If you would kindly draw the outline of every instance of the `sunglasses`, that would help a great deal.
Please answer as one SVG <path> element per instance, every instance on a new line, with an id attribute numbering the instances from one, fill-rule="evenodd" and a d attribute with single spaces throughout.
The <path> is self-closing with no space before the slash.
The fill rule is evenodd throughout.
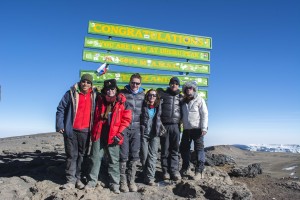
<path id="1" fill-rule="evenodd" d="M 140 85 L 142 83 L 135 82 L 131 82 L 132 85 Z"/>
<path id="2" fill-rule="evenodd" d="M 91 82 L 86 80 L 82 80 L 84 81 L 81 81 L 81 83 L 91 84 Z"/>
<path id="3" fill-rule="evenodd" d="M 176 82 L 172 82 L 169 84 L 174 85 L 180 85 Z"/>
<path id="4" fill-rule="evenodd" d="M 117 88 L 108 88 L 107 91 L 112 91 L 116 89 Z"/>
<path id="5" fill-rule="evenodd" d="M 157 95 L 155 94 L 148 94 L 148 97 L 157 97 Z"/>

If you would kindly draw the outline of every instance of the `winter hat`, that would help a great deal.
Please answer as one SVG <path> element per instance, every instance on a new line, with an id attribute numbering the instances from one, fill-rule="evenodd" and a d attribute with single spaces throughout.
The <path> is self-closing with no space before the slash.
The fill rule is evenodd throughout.
<path id="1" fill-rule="evenodd" d="M 81 77 L 81 81 L 86 80 L 91 82 L 92 84 L 93 80 L 93 76 L 89 74 L 83 74 Z"/>
<path id="2" fill-rule="evenodd" d="M 103 88 L 104 90 L 117 88 L 117 84 L 115 79 L 107 79 L 109 80 L 106 80 L 105 79 Z"/>
<path id="3" fill-rule="evenodd" d="M 180 79 L 179 81 L 178 77 L 172 77 L 169 82 L 169 85 L 174 82 L 177 82 L 180 87 Z"/>
<path id="4" fill-rule="evenodd" d="M 183 85 L 182 90 L 184 94 L 186 92 L 186 88 L 188 88 L 192 87 L 196 93 L 198 89 L 197 87 L 197 83 L 194 81 L 190 81 L 188 82 L 187 82 Z"/>

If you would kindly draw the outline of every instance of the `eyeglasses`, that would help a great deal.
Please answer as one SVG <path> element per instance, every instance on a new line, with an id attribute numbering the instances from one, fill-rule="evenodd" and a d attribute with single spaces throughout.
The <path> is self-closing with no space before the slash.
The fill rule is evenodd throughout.
<path id="1" fill-rule="evenodd" d="M 170 85 L 180 85 L 176 82 L 171 82 Z"/>
<path id="2" fill-rule="evenodd" d="M 194 88 L 192 87 L 186 87 L 187 90 L 192 90 Z"/>
<path id="3" fill-rule="evenodd" d="M 132 85 L 140 85 L 142 83 L 135 82 L 131 82 Z"/>
<path id="4" fill-rule="evenodd" d="M 157 97 L 157 95 L 155 94 L 148 94 L 148 97 Z"/>
<path id="5" fill-rule="evenodd" d="M 107 91 L 111 91 L 115 90 L 115 88 L 108 88 Z"/>
<path id="6" fill-rule="evenodd" d="M 86 80 L 82 80 L 81 83 L 91 84 L 91 82 Z"/>

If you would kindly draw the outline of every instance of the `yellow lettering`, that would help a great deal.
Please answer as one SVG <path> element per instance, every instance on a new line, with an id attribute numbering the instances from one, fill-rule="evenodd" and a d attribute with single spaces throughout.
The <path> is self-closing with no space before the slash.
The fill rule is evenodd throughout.
<path id="1" fill-rule="evenodd" d="M 140 30 L 137 30 L 136 34 L 135 35 L 136 37 L 143 38 L 143 36 Z"/>
<path id="2" fill-rule="evenodd" d="M 101 31 L 105 33 L 109 33 L 111 31 L 111 27 L 107 25 L 105 25 L 101 27 Z"/>
<path id="3" fill-rule="evenodd" d="M 165 41 L 172 42 L 170 34 L 166 34 L 166 36 Z"/>
<path id="4" fill-rule="evenodd" d="M 134 29 L 128 28 L 127 31 L 127 36 L 129 36 L 133 37 L 134 35 L 133 36 L 134 32 Z"/>
<path id="5" fill-rule="evenodd" d="M 125 35 L 126 33 L 126 28 L 125 27 L 121 27 L 120 29 L 119 27 L 119 32 L 121 35 Z"/>
<path id="6" fill-rule="evenodd" d="M 118 30 L 119 31 L 117 26 L 112 26 L 112 31 L 114 34 L 118 34 Z"/>
<path id="7" fill-rule="evenodd" d="M 101 25 L 99 24 L 95 24 L 95 26 L 93 28 L 94 31 L 97 32 L 101 32 Z"/>

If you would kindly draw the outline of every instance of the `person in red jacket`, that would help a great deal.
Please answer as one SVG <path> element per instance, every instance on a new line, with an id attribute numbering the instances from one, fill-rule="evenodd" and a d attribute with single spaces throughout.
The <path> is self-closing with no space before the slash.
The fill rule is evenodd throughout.
<path id="1" fill-rule="evenodd" d="M 88 189 L 95 188 L 98 180 L 98 177 L 102 159 L 104 156 L 108 156 L 108 167 L 109 181 L 110 189 L 115 193 L 120 193 L 119 186 L 120 179 L 119 158 L 120 150 L 120 146 L 123 142 L 123 132 L 130 124 L 132 119 L 132 115 L 131 110 L 127 109 L 126 101 L 126 97 L 120 93 L 116 83 L 116 79 L 110 79 L 105 81 L 104 82 L 104 86 L 97 98 L 93 124 L 91 136 L 92 143 L 91 156 L 91 169 L 89 175 L 89 181 L 85 188 Z"/>

